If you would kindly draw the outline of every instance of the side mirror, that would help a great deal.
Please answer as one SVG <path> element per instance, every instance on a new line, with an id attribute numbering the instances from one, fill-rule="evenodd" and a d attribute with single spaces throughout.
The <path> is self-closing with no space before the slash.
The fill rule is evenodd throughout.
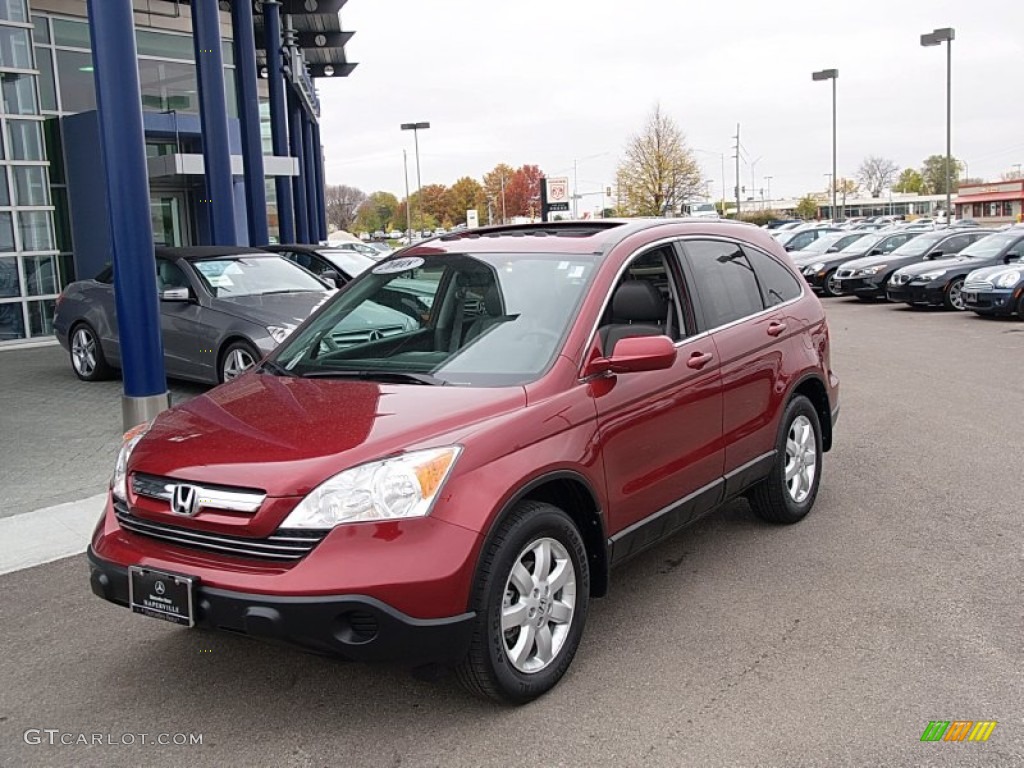
<path id="1" fill-rule="evenodd" d="M 620 339 L 616 344 L 610 357 L 598 357 L 591 361 L 586 370 L 587 376 L 609 373 L 619 374 L 669 369 L 674 363 L 677 356 L 677 350 L 672 340 L 666 336 L 637 336 Z"/>
<path id="2" fill-rule="evenodd" d="M 869 255 L 874 256 L 879 255 L 883 255 L 883 251 L 880 249 L 873 249 L 870 253 Z"/>
<path id="3" fill-rule="evenodd" d="M 1017 251 L 1012 251 L 1007 253 L 1004 259 L 1005 263 L 1017 262 L 1022 260 L 1022 256 L 1021 252 Z"/>
<path id="4" fill-rule="evenodd" d="M 320 274 L 321 279 L 332 283 L 339 288 L 344 285 L 344 281 L 336 270 L 326 270 Z"/>
<path id="5" fill-rule="evenodd" d="M 927 254 L 926 258 L 930 260 L 941 258 L 944 255 L 942 251 L 935 251 Z"/>
<path id="6" fill-rule="evenodd" d="M 177 287 L 163 290 L 160 294 L 161 301 L 172 302 L 186 302 L 190 301 L 190 293 L 188 287 Z"/>

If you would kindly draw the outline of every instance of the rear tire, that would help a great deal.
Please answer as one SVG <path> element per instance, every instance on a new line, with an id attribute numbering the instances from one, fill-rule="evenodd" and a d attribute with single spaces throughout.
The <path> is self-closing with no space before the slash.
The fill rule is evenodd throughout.
<path id="1" fill-rule="evenodd" d="M 470 608 L 477 614 L 468 657 L 455 669 L 459 682 L 471 693 L 506 704 L 522 705 L 540 696 L 555 686 L 569 667 L 582 637 L 589 603 L 590 583 L 587 552 L 575 523 L 561 509 L 546 503 L 525 500 L 517 505 L 485 546 Z"/>
<path id="2" fill-rule="evenodd" d="M 83 321 L 73 327 L 69 336 L 69 352 L 72 369 L 76 376 L 81 380 L 91 382 L 108 379 L 113 376 L 114 371 L 105 358 L 98 336 L 95 331 L 88 323 Z"/>
<path id="3" fill-rule="evenodd" d="M 769 475 L 748 492 L 748 499 L 755 514 L 763 520 L 774 523 L 791 524 L 802 520 L 812 508 L 819 488 L 822 463 L 822 440 L 820 423 L 817 412 L 810 400 L 802 395 L 796 395 L 788 404 L 781 419 L 774 464 Z"/>

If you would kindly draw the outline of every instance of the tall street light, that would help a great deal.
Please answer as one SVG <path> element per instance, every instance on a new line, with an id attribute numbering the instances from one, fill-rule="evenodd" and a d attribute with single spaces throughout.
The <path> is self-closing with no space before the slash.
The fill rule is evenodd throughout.
<path id="1" fill-rule="evenodd" d="M 836 172 L 837 159 L 836 146 L 836 81 L 838 77 L 838 69 L 827 69 L 812 73 L 812 81 L 819 81 L 832 80 L 832 152 L 833 156 L 832 169 L 832 201 L 831 220 L 836 221 L 841 220 L 841 217 L 837 216 L 836 185 L 835 180 L 838 178 Z"/>
<path id="2" fill-rule="evenodd" d="M 772 201 L 771 194 L 770 183 L 773 178 L 774 177 L 770 175 L 766 175 L 765 179 L 767 187 L 767 202 L 768 210 L 772 210 Z"/>
<path id="3" fill-rule="evenodd" d="M 951 52 L 952 42 L 956 36 L 953 28 L 941 28 L 920 36 L 920 44 L 924 47 L 940 46 L 942 42 L 947 42 L 947 72 L 946 95 L 947 106 L 946 125 L 946 137 L 947 141 L 946 152 L 946 220 L 948 225 L 952 225 L 951 196 L 952 171 L 951 140 Z"/>
<path id="4" fill-rule="evenodd" d="M 405 123 L 401 124 L 401 130 L 412 130 L 414 135 L 416 166 L 417 182 L 417 187 L 421 216 L 422 214 L 422 190 L 420 170 L 420 159 L 418 145 L 418 131 L 430 128 L 430 122 L 417 122 L 413 123 Z M 420 224 L 422 227 L 422 220 Z"/>

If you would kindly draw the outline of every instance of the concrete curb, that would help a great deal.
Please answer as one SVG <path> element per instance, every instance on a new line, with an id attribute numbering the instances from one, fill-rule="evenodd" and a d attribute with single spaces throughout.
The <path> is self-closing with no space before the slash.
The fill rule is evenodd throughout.
<path id="1" fill-rule="evenodd" d="M 0 575 L 20 570 L 84 552 L 106 501 L 106 492 L 80 500 L 57 505 L 5 518 L 0 518 Z"/>

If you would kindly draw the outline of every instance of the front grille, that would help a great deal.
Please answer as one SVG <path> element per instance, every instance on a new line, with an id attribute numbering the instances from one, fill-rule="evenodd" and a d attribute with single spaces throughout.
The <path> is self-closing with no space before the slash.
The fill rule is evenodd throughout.
<path id="1" fill-rule="evenodd" d="M 964 282 L 963 291 L 968 292 L 986 292 L 994 290 L 994 284 L 989 281 L 974 281 L 970 282 Z"/>
<path id="2" fill-rule="evenodd" d="M 195 506 L 189 514 L 194 514 L 203 509 L 210 508 L 231 511 L 254 513 L 259 509 L 266 497 L 263 490 L 206 484 L 198 484 L 171 478 L 155 476 L 141 473 L 133 473 L 131 480 L 133 492 L 137 495 L 165 501 L 171 504 L 175 489 L 178 485 L 191 486 L 196 497 Z"/>
<path id="3" fill-rule="evenodd" d="M 339 345 L 347 346 L 379 340 L 405 332 L 409 329 L 403 325 L 389 325 L 363 329 L 341 331 L 332 333 L 331 338 L 333 342 Z"/>
<path id="4" fill-rule="evenodd" d="M 273 561 L 294 561 L 302 558 L 315 548 L 326 535 L 326 531 L 294 529 L 280 529 L 270 536 L 262 539 L 249 538 L 197 530 L 145 519 L 132 514 L 126 505 L 119 501 L 114 504 L 115 516 L 123 529 L 135 534 L 169 542 L 176 545 L 222 554 Z"/>

